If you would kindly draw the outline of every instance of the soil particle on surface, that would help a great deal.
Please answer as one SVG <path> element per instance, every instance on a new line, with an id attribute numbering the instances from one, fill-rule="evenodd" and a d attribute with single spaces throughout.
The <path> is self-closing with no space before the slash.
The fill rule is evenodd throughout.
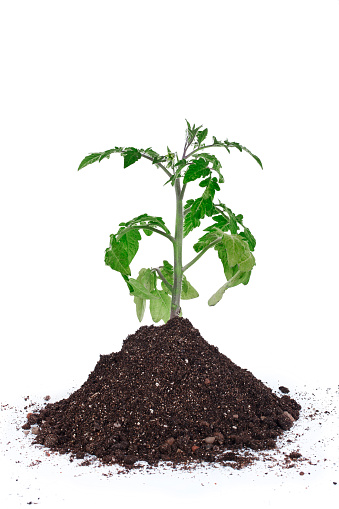
<path id="1" fill-rule="evenodd" d="M 277 438 L 286 430 L 290 429 L 299 416 L 300 405 L 287 395 L 279 397 L 247 370 L 237 366 L 214 346 L 204 340 L 188 319 L 177 317 L 160 326 L 143 326 L 125 339 L 119 352 L 102 356 L 84 384 L 66 399 L 47 405 L 37 414 L 30 415 L 23 429 L 28 429 L 34 423 L 40 426 L 35 442 L 61 453 L 71 453 L 78 458 L 84 458 L 86 454 L 93 455 L 106 464 L 118 464 L 131 468 L 141 460 L 152 466 L 164 461 L 174 465 L 197 462 L 233 463 L 236 469 L 247 463 L 243 448 L 256 451 L 275 448 Z"/>

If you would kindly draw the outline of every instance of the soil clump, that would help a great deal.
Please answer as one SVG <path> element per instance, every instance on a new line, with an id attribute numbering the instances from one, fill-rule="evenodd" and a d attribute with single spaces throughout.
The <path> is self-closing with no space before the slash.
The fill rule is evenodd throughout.
<path id="1" fill-rule="evenodd" d="M 61 453 L 71 453 L 78 458 L 84 458 L 86 454 L 93 455 L 106 464 L 119 464 L 129 468 L 138 466 L 140 460 L 154 466 L 163 461 L 174 465 L 207 462 L 231 464 L 237 468 L 246 464 L 243 449 L 262 450 L 276 448 L 276 438 L 290 428 L 299 416 L 300 405 L 287 395 L 279 397 L 247 370 L 239 367 L 215 347 L 204 340 L 188 319 L 177 317 L 160 326 L 143 326 L 125 339 L 119 352 L 102 356 L 84 384 L 66 399 L 46 405 L 41 411 L 30 415 L 22 428 L 29 429 L 33 424 L 39 426 L 36 442 Z"/>

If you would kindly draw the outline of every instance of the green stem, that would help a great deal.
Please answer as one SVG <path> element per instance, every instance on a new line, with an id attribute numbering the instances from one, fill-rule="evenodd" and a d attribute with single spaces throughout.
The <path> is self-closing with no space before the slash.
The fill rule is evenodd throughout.
<path id="1" fill-rule="evenodd" d="M 187 159 L 188 158 L 198 151 L 201 150 L 205 150 L 206 148 L 217 147 L 219 146 L 217 145 L 213 144 L 211 145 L 207 145 L 203 147 L 200 147 L 194 150 L 190 153 L 184 157 L 183 158 L 183 159 Z"/>
<path id="2" fill-rule="evenodd" d="M 161 167 L 166 174 L 170 177 L 172 177 L 172 173 L 165 168 L 167 167 L 163 166 L 160 162 L 157 162 L 156 164 Z M 153 162 L 153 158 L 144 154 L 141 152 L 140 151 L 141 156 Z"/>
<path id="3" fill-rule="evenodd" d="M 201 258 L 206 251 L 218 243 L 222 240 L 222 237 L 219 237 L 216 239 L 207 246 L 193 259 L 187 264 L 183 267 L 182 272 L 184 272 L 190 267 L 199 259 Z"/>
<path id="4" fill-rule="evenodd" d="M 183 233 L 183 220 L 184 216 L 183 211 L 183 193 L 180 184 L 180 180 L 176 179 L 175 183 L 176 203 L 176 216 L 175 235 L 175 239 L 173 244 L 174 248 L 174 264 L 173 268 L 174 270 L 173 277 L 174 275 L 171 308 L 171 313 L 170 318 L 173 318 L 180 315 L 180 303 L 182 280 L 183 273 L 182 266 L 182 255 Z"/>
<path id="5" fill-rule="evenodd" d="M 171 292 L 172 294 L 173 290 L 173 287 L 167 280 L 163 275 L 160 269 L 161 268 L 153 268 L 152 270 L 156 271 L 160 278 L 168 288 Z"/>

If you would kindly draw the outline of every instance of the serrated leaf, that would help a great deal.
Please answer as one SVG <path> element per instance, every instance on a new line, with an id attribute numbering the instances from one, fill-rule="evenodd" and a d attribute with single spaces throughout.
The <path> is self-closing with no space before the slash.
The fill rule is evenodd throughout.
<path id="1" fill-rule="evenodd" d="M 193 246 L 193 249 L 198 253 L 214 241 L 219 236 L 214 232 L 212 231 L 205 234 L 201 237 L 198 240 Z"/>
<path id="2" fill-rule="evenodd" d="M 152 293 L 154 297 L 154 299 L 150 301 L 150 309 L 152 320 L 156 323 L 162 320 L 166 323 L 170 319 L 171 305 L 171 299 L 164 290 L 155 289 Z"/>
<path id="3" fill-rule="evenodd" d="M 238 226 L 236 217 L 234 213 L 229 209 L 227 209 L 227 212 L 229 216 L 230 221 L 229 222 L 229 229 L 230 227 L 231 234 L 236 234 L 238 230 Z"/>
<path id="4" fill-rule="evenodd" d="M 213 199 L 216 191 L 219 191 L 220 189 L 219 185 L 218 185 L 216 177 L 211 178 L 211 177 L 202 182 L 199 185 L 202 187 L 201 185 L 204 181 L 204 184 L 205 190 L 202 196 L 203 199 L 206 200 L 209 198 Z"/>
<path id="5" fill-rule="evenodd" d="M 141 236 L 139 231 L 137 230 L 130 230 L 125 234 L 124 234 L 120 237 L 119 241 L 124 247 L 127 253 L 128 257 L 128 263 L 130 264 L 137 252 L 139 248 L 139 241 L 141 240 Z"/>
<path id="6" fill-rule="evenodd" d="M 212 163 L 212 170 L 216 171 L 218 173 L 219 177 L 219 183 L 224 183 L 224 178 L 220 171 L 222 166 L 220 162 L 215 155 L 203 152 L 203 153 L 193 155 L 194 158 L 201 158 L 205 159 L 208 163 Z"/>
<path id="7" fill-rule="evenodd" d="M 151 157 L 156 158 L 160 157 L 160 155 L 155 151 L 151 148 L 147 148 L 147 149 L 143 151 L 143 152 Z"/>
<path id="8" fill-rule="evenodd" d="M 94 163 L 94 162 L 98 161 L 102 153 L 101 152 L 99 153 L 94 153 L 90 154 L 83 159 L 80 164 L 78 168 L 78 170 L 79 170 L 90 164 Z"/>
<path id="9" fill-rule="evenodd" d="M 104 152 L 94 153 L 90 154 L 83 159 L 80 164 L 78 168 L 78 170 L 82 169 L 88 165 L 98 161 L 99 163 L 102 159 L 107 158 L 109 158 L 110 154 L 114 153 L 115 152 L 122 152 L 123 149 L 119 147 L 115 147 L 114 149 L 111 149 Z"/>
<path id="10" fill-rule="evenodd" d="M 157 216 L 151 216 L 147 214 L 142 214 L 123 224 L 126 228 L 130 226 L 135 226 L 140 225 L 147 226 L 147 225 L 151 226 L 155 226 L 160 228 L 167 233 L 170 234 L 169 230 L 166 226 L 162 218 Z M 150 230 L 144 230 L 146 234 L 147 235 L 151 235 L 153 232 Z M 121 231 L 122 232 L 124 230 L 119 230 L 119 232 Z"/>
<path id="11" fill-rule="evenodd" d="M 132 147 L 128 147 L 130 148 L 126 148 L 122 153 L 123 158 L 124 156 L 124 168 L 126 168 L 134 163 L 141 158 L 141 153 L 136 149 Z"/>
<path id="12" fill-rule="evenodd" d="M 148 291 L 142 283 L 135 279 L 131 278 L 130 277 L 129 282 L 133 288 L 133 292 L 132 294 L 133 296 L 140 297 L 146 299 L 154 299 L 158 298 L 153 294 L 153 292 Z"/>
<path id="13" fill-rule="evenodd" d="M 204 141 L 207 136 L 208 132 L 208 130 L 207 128 L 201 131 L 198 131 L 196 135 L 198 141 L 199 147 L 203 141 Z"/>
<path id="14" fill-rule="evenodd" d="M 191 211 L 185 215 L 184 222 L 184 226 L 183 230 L 184 236 L 185 237 L 192 231 L 197 227 L 200 226 L 200 219 L 197 219 Z"/>
<path id="15" fill-rule="evenodd" d="M 128 261 L 128 255 L 123 245 L 118 242 L 112 234 L 110 240 L 111 246 L 105 250 L 105 264 L 111 267 L 112 269 L 117 271 L 124 275 L 129 276 L 131 273 Z"/>
<path id="16" fill-rule="evenodd" d="M 241 235 L 248 243 L 249 247 L 251 251 L 254 251 L 256 244 L 256 240 L 248 228 L 245 227 L 243 232 L 242 232 L 238 235 Z"/>
<path id="17" fill-rule="evenodd" d="M 203 158 L 199 158 L 190 163 L 188 168 L 185 173 L 183 181 L 184 184 L 202 177 L 206 177 L 210 173 L 210 169 L 208 167 L 208 161 L 204 160 Z"/>

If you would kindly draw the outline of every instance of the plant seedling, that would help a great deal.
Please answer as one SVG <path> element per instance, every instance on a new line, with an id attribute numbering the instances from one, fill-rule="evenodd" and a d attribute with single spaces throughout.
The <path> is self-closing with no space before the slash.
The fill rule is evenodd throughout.
<path id="1" fill-rule="evenodd" d="M 230 153 L 230 148 L 249 153 L 262 168 L 261 160 L 245 147 L 236 142 L 220 141 L 213 136 L 213 143 L 205 144 L 208 132 L 207 128 L 193 126 L 186 120 L 187 125 L 185 146 L 181 158 L 167 147 L 167 155 L 160 155 L 151 148 L 143 149 L 117 147 L 101 152 L 93 153 L 85 157 L 80 164 L 78 170 L 109 157 L 113 153 L 119 153 L 123 156 L 125 169 L 142 158 L 146 158 L 167 175 L 168 179 L 165 184 L 169 184 L 174 188 L 176 203 L 175 231 L 173 236 L 161 217 L 151 216 L 145 213 L 126 222 L 120 223 L 118 233 L 110 235 L 110 245 L 105 252 L 105 263 L 114 270 L 120 272 L 126 283 L 136 306 L 136 313 L 140 322 L 143 318 L 147 300 L 150 300 L 150 313 L 154 322 L 167 321 L 171 318 L 181 315 L 181 301 L 196 298 L 199 294 L 186 278 L 186 271 L 194 264 L 212 247 L 216 250 L 223 267 L 226 281 L 208 301 L 209 306 L 213 306 L 219 302 L 227 289 L 241 284 L 248 285 L 255 260 L 253 254 L 256 242 L 250 230 L 244 226 L 242 214 L 236 215 L 223 203 L 214 201 L 215 195 L 224 181 L 221 171 L 221 164 L 215 155 L 205 152 L 209 148 L 223 147 Z M 160 267 L 153 268 L 142 268 L 136 278 L 131 277 L 130 265 L 138 250 L 142 231 L 147 237 L 155 233 L 167 238 L 173 244 L 173 265 L 165 259 Z M 184 265 L 182 259 L 183 239 L 198 226 L 206 216 L 211 218 L 213 223 L 202 231 L 207 232 L 192 246 L 197 254 L 191 261 Z M 199 180 L 199 185 L 203 190 L 202 196 L 183 202 L 188 183 Z"/>

